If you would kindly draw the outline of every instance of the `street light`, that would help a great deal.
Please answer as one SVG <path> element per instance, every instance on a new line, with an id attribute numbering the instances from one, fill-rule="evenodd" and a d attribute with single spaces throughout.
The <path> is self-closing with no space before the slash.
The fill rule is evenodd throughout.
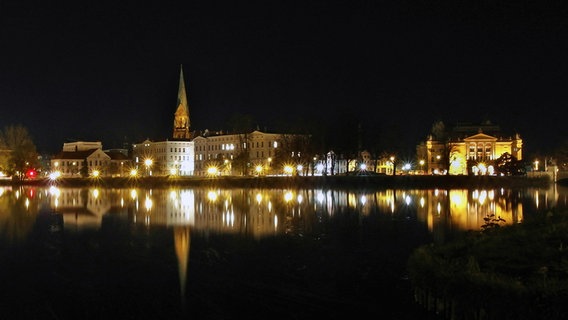
<path id="1" fill-rule="evenodd" d="M 151 167 L 153 163 L 152 159 L 148 159 L 150 158 L 146 159 L 145 159 L 144 163 L 146 167 L 147 175 L 150 175 L 151 177 L 152 174 L 150 170 L 150 166 Z"/>
<path id="2" fill-rule="evenodd" d="M 292 166 L 290 165 L 285 165 L 284 168 L 284 173 L 287 175 L 292 175 L 292 174 L 294 170 Z"/>
<path id="3" fill-rule="evenodd" d="M 217 167 L 215 166 L 211 166 L 207 168 L 207 174 L 209 177 L 213 177 L 217 176 L 219 171 Z"/>

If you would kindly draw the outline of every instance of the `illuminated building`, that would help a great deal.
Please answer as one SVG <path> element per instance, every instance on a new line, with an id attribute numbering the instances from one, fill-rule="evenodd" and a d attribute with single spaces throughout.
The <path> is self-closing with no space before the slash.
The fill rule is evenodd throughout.
<path id="1" fill-rule="evenodd" d="M 272 165 L 273 161 L 277 155 L 276 150 L 281 147 L 283 143 L 289 146 L 298 144 L 298 140 L 306 137 L 301 135 L 268 133 L 256 130 L 248 133 L 229 134 L 206 130 L 198 134 L 190 131 L 190 116 L 186 88 L 184 82 L 183 68 L 180 71 L 177 105 L 174 115 L 172 138 L 164 141 L 153 141 L 149 139 L 137 144 L 133 144 L 133 161 L 139 174 L 145 176 L 196 176 L 219 175 L 264 175 L 274 173 L 279 173 L 280 168 L 275 169 Z M 292 151 L 292 148 L 288 147 L 286 156 L 295 160 L 295 164 L 308 163 L 307 159 L 301 158 L 301 153 Z"/>
<path id="2" fill-rule="evenodd" d="M 424 171 L 428 174 L 474 175 L 491 175 L 495 174 L 494 168 L 495 160 L 507 153 L 518 160 L 522 160 L 522 152 L 523 142 L 518 133 L 511 136 L 502 135 L 500 127 L 488 121 L 478 125 L 459 124 L 447 130 L 440 121 L 437 131 L 429 135 L 426 140 L 417 146 L 417 158 L 424 161 Z"/>
<path id="3" fill-rule="evenodd" d="M 190 128 L 190 122 L 189 109 L 183 74 L 183 70 L 180 66 L 180 74 L 178 90 L 177 108 L 174 115 L 173 136 L 174 139 L 188 140 L 191 139 Z"/>
<path id="4" fill-rule="evenodd" d="M 106 151 L 102 150 L 102 143 L 97 141 L 94 142 L 80 141 L 64 143 L 62 151 L 54 156 L 50 161 L 50 167 L 53 172 L 57 172 L 57 176 L 75 178 L 91 176 L 95 172 L 102 177 L 107 176 L 120 176 L 127 172 L 131 166 L 131 161 L 126 154 L 114 150 Z"/>
<path id="5" fill-rule="evenodd" d="M 271 168 L 271 163 L 276 155 L 277 150 L 280 146 L 282 138 L 282 134 L 268 133 L 262 132 L 257 130 L 246 134 L 222 134 L 216 135 L 207 133 L 194 139 L 195 147 L 195 175 L 202 176 L 206 175 L 208 167 L 213 165 L 219 168 L 219 175 L 230 175 L 255 174 L 256 167 L 260 165 L 258 174 L 270 174 L 276 168 Z M 246 169 L 241 171 L 235 163 L 236 158 L 244 158 Z"/>
<path id="6" fill-rule="evenodd" d="M 183 69 L 180 65 L 180 71 L 177 102 L 177 106 L 174 115 L 173 131 L 171 140 L 159 141 L 152 141 L 149 139 L 137 144 L 133 144 L 133 161 L 139 174 L 143 176 L 189 176 L 193 175 L 194 169 L 193 143 L 191 139 L 189 108 L 186 90 L 184 80 Z"/>

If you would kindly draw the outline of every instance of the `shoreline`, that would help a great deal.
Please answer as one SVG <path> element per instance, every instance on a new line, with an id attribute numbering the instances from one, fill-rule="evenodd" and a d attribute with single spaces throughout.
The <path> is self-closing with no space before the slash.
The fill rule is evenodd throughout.
<path id="1" fill-rule="evenodd" d="M 548 188 L 553 182 L 547 177 L 508 176 L 504 177 L 494 176 L 433 176 L 429 175 L 369 176 L 352 176 L 338 175 L 336 176 L 292 176 L 288 177 L 274 176 L 249 177 L 229 176 L 211 178 L 207 177 L 153 177 L 131 178 L 116 177 L 110 178 L 63 178 L 55 181 L 48 179 L 25 180 L 19 181 L 8 180 L 0 181 L 0 186 L 46 186 L 69 187 L 87 187 L 96 186 L 100 187 L 121 188 L 143 187 L 149 188 L 190 187 L 248 188 L 307 188 L 388 189 L 392 188 L 403 189 L 430 189 L 435 188 L 452 189 L 456 188 L 473 189 L 483 187 L 489 188 L 494 187 L 529 187 Z"/>

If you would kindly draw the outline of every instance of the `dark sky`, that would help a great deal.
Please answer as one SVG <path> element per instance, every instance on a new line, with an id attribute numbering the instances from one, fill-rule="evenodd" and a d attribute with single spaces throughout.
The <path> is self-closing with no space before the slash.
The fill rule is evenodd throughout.
<path id="1" fill-rule="evenodd" d="M 0 128 L 14 124 L 26 125 L 41 152 L 58 152 L 65 142 L 75 140 L 101 140 L 105 148 L 119 147 L 124 140 L 137 144 L 146 138 L 160 140 L 170 136 L 176 106 L 179 69 L 183 64 L 193 129 L 229 129 L 226 122 L 233 114 L 249 114 L 261 130 L 273 131 L 284 123 L 311 123 L 328 127 L 342 134 L 355 135 L 357 122 L 370 140 L 396 141 L 412 151 L 417 142 L 424 139 L 435 121 L 441 120 L 447 123 L 491 121 L 510 133 L 518 132 L 525 141 L 525 153 L 548 152 L 567 138 L 568 66 L 568 7 L 561 1 L 317 1 L 148 1 L 0 1 Z"/>

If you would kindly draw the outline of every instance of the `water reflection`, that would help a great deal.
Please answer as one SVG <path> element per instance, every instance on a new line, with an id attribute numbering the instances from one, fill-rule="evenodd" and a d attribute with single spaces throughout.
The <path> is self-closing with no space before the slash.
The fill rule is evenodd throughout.
<path id="1" fill-rule="evenodd" d="M 506 224 L 521 223 L 526 217 L 557 207 L 566 208 L 568 192 L 565 188 L 554 185 L 549 189 L 525 189 L 517 190 L 505 189 L 397 190 L 391 189 L 371 192 L 357 191 L 313 189 L 300 190 L 274 189 L 210 189 L 204 188 L 144 189 L 76 188 L 0 187 L 0 245 L 11 245 L 25 241 L 37 222 L 47 221 L 49 232 L 57 233 L 61 231 L 77 233 L 100 229 L 104 218 L 109 215 L 128 224 L 149 228 L 156 226 L 172 228 L 175 250 L 178 264 L 181 296 L 184 300 L 192 236 L 206 236 L 212 234 L 231 234 L 258 239 L 267 237 L 315 235 L 326 230 L 320 226 L 340 215 L 353 212 L 363 220 L 367 216 L 380 215 L 396 219 L 413 220 L 423 225 L 438 243 L 446 241 L 453 233 L 466 230 L 480 230 L 486 216 L 493 215 L 505 219 Z"/>
<path id="2" fill-rule="evenodd" d="M 25 238 L 40 211 L 50 211 L 63 215 L 63 226 L 66 231 L 76 231 L 99 228 L 104 216 L 108 214 L 117 215 L 135 224 L 173 226 L 191 226 L 193 232 L 244 234 L 256 238 L 293 233 L 311 232 L 318 222 L 348 210 L 355 211 L 363 217 L 376 213 L 417 220 L 425 223 L 430 231 L 435 232 L 440 224 L 453 231 L 466 230 L 479 230 L 484 218 L 491 214 L 504 218 L 507 224 L 522 222 L 526 211 L 533 213 L 555 207 L 566 207 L 567 201 L 566 188 L 554 185 L 549 189 L 531 189 L 513 190 L 507 189 L 395 190 L 391 189 L 373 192 L 354 192 L 342 190 L 230 189 L 139 189 L 4 187 L 0 188 L 0 232 L 5 240 L 17 241 Z"/>

